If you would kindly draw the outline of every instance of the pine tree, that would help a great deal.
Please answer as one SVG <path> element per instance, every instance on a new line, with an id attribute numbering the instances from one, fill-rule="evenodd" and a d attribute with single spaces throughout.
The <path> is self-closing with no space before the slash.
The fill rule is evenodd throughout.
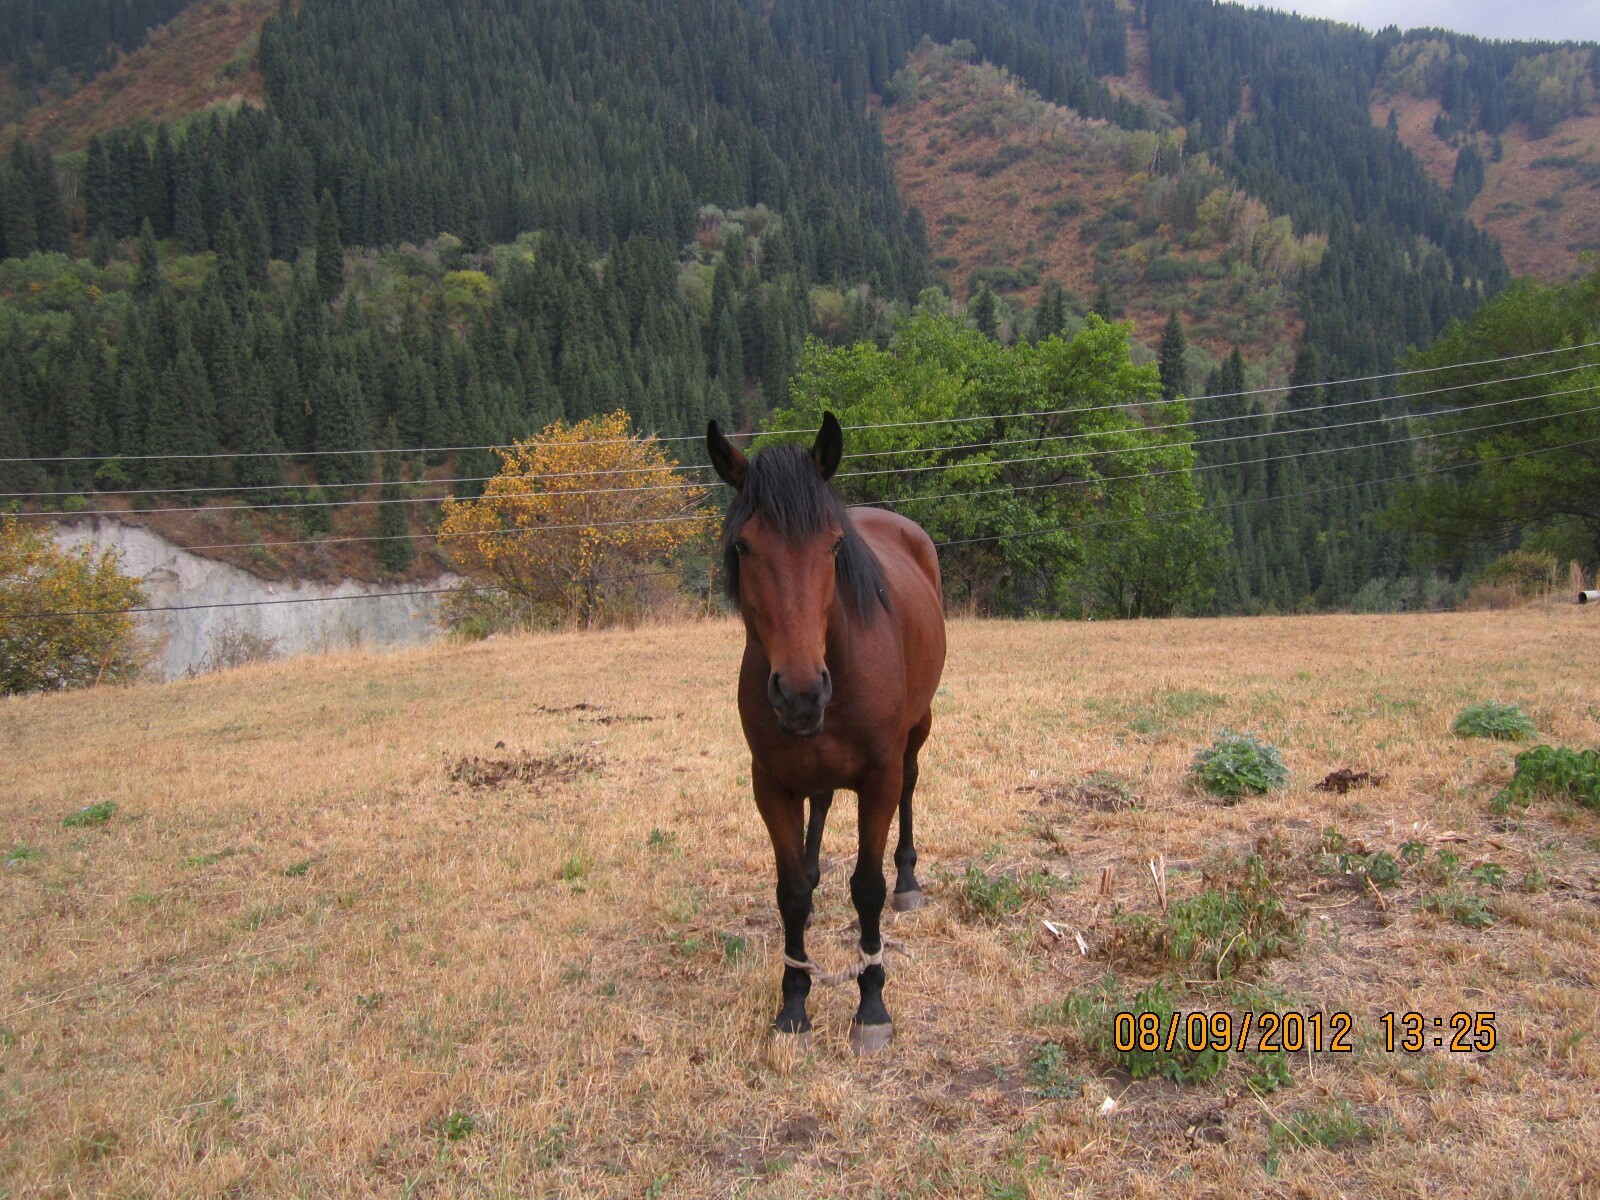
<path id="1" fill-rule="evenodd" d="M 998 338 L 998 304 L 995 296 L 988 284 L 983 282 L 969 304 L 969 314 L 977 331 L 993 341 Z"/>
<path id="2" fill-rule="evenodd" d="M 190 486 L 196 484 L 194 460 L 179 457 L 193 451 L 193 425 L 186 412 L 184 400 L 173 371 L 169 368 L 157 383 L 148 415 L 144 448 L 146 454 L 153 456 L 145 465 L 145 478 L 147 485 L 157 490 Z"/>
<path id="3" fill-rule="evenodd" d="M 400 455 L 391 452 L 382 455 L 382 481 L 378 509 L 378 534 L 383 540 L 377 543 L 379 560 L 388 572 L 399 573 L 409 566 L 414 556 L 405 505 L 402 500 Z M 385 446 L 392 451 L 396 447 L 397 429 L 392 418 L 387 426 Z"/>
<path id="4" fill-rule="evenodd" d="M 1112 322 L 1116 317 L 1115 304 L 1112 290 L 1108 280 L 1102 279 L 1097 287 L 1091 310 L 1103 320 Z"/>
<path id="5" fill-rule="evenodd" d="M 139 299 L 147 301 L 161 291 L 164 285 L 160 248 L 156 240 L 151 223 L 148 218 L 141 225 L 134 288 L 135 294 Z"/>
<path id="6" fill-rule="evenodd" d="M 237 461 L 237 479 L 242 486 L 260 488 L 280 487 L 284 481 L 283 445 L 276 428 L 274 403 L 261 371 L 257 369 L 249 371 L 243 384 L 240 408 L 241 418 L 239 449 L 242 455 Z"/>
<path id="7" fill-rule="evenodd" d="M 1173 308 L 1166 323 L 1160 345 L 1159 372 L 1164 400 L 1171 401 L 1188 392 L 1188 373 L 1185 359 L 1186 343 L 1177 310 Z"/>
<path id="8" fill-rule="evenodd" d="M 315 250 L 316 256 L 316 275 L 319 292 L 324 302 L 330 304 L 342 293 L 344 285 L 344 254 L 340 237 L 338 208 L 330 190 L 323 191 L 317 214 Z"/>
<path id="9" fill-rule="evenodd" d="M 371 480 L 373 466 L 370 453 L 347 453 L 351 451 L 364 451 L 372 445 L 370 427 L 359 382 L 353 371 L 325 364 L 318 375 L 313 397 L 313 414 L 315 421 L 315 449 L 322 452 L 337 451 L 344 453 L 327 454 L 319 463 L 319 474 L 329 483 L 357 483 Z"/>
<path id="10" fill-rule="evenodd" d="M 1035 318 L 1035 336 L 1037 341 L 1044 341 L 1064 333 L 1066 321 L 1065 293 L 1062 283 L 1052 278 L 1045 283 Z"/>
<path id="11" fill-rule="evenodd" d="M 178 159 L 174 211 L 174 235 L 184 250 L 190 253 L 202 253 L 207 247 L 207 237 L 201 198 L 200 163 L 197 150 L 186 144 Z"/>
<path id="12" fill-rule="evenodd" d="M 91 245 L 91 262 L 99 269 L 105 269 L 117 255 L 118 247 L 108 224 L 102 223 L 98 227 Z"/>

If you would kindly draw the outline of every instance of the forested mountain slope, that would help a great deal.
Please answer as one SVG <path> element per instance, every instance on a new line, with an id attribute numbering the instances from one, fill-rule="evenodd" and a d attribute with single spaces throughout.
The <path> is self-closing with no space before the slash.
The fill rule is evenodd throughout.
<path id="1" fill-rule="evenodd" d="M 279 8 L 276 0 L 211 0 L 192 4 L 163 25 L 150 29 L 142 44 L 116 56 L 101 70 L 58 78 L 56 84 L 26 88 L 25 72 L 11 66 L 3 75 L 6 100 L 0 107 L 6 118 L 0 129 L 0 142 L 8 143 L 17 134 L 40 140 L 58 152 L 83 149 L 90 136 L 141 122 L 182 122 L 211 106 L 262 102 L 262 80 L 256 68 L 257 35 L 264 21 Z"/>
<path id="2" fill-rule="evenodd" d="M 531 434 L 545 421 L 625 407 L 649 430 L 692 432 L 710 415 L 750 428 L 782 401 L 805 336 L 884 342 L 922 289 L 946 276 L 963 304 L 975 279 L 1010 291 L 1003 338 L 1058 331 L 1071 301 L 1056 291 L 1044 319 L 1026 307 L 1053 277 L 1090 305 L 1132 315 L 1146 340 L 1173 307 L 1204 371 L 1166 373 L 1169 392 L 1233 391 L 1294 376 L 1293 397 L 1263 396 L 1260 431 L 1292 422 L 1333 453 L 1281 471 L 1213 470 L 1206 479 L 1221 512 L 1233 535 L 1223 607 L 1345 603 L 1366 580 L 1408 572 L 1408 544 L 1377 522 L 1392 488 L 1332 489 L 1363 469 L 1373 481 L 1404 471 L 1410 454 L 1368 430 L 1319 430 L 1323 400 L 1360 402 L 1345 418 L 1402 409 L 1371 387 L 1320 388 L 1321 380 L 1390 370 L 1509 282 L 1499 242 L 1470 218 L 1471 155 L 1446 187 L 1372 112 L 1381 87 L 1441 106 L 1443 138 L 1505 138 L 1516 121 L 1556 131 L 1584 118 L 1596 65 L 1590 48 L 1519 47 L 1487 54 L 1461 41 L 1440 70 L 1414 70 L 1400 36 L 1200 0 L 458 0 L 306 0 L 277 6 L 251 42 L 263 0 L 180 7 L 174 0 L 66 0 L 90 42 L 22 0 L 0 7 L 0 56 L 33 139 L 9 146 L 0 183 L 0 315 L 0 441 L 39 461 L 0 464 L 9 491 L 155 491 L 377 483 L 372 459 L 311 456 L 379 444 L 471 445 Z M 1570 181 L 1537 215 L 1554 229 L 1588 171 L 1584 148 L 1558 146 L 1531 168 Z M 475 451 L 407 462 L 406 472 L 474 480 L 486 463 Z M 1238 416 L 1238 399 L 1199 402 L 1198 413 Z M 154 119 L 233 98 L 185 121 Z"/>
<path id="3" fill-rule="evenodd" d="M 1391 129 L 1427 168 L 1436 183 L 1450 191 L 1474 222 L 1500 239 L 1512 270 L 1554 282 L 1568 278 L 1579 266 L 1583 251 L 1600 249 L 1600 108 L 1596 104 L 1600 54 L 1594 47 L 1509 46 L 1441 31 L 1416 31 L 1390 48 L 1370 101 L 1373 121 Z"/>
<path id="4" fill-rule="evenodd" d="M 1320 263 L 1326 237 L 1296 237 L 1290 223 L 1239 189 L 1203 154 L 1187 154 L 1175 130 L 1132 132 L 1044 101 L 1001 69 L 967 63 L 942 46 L 917 51 L 891 90 L 883 121 L 901 188 L 924 215 L 933 261 L 959 297 L 986 283 L 1003 298 L 1024 327 L 1023 308 L 1038 303 L 1046 279 L 1064 285 L 1066 306 L 1079 312 L 1102 305 L 1107 316 L 1134 321 L 1136 335 L 1154 347 L 1171 312 L 1179 312 L 1191 343 L 1204 346 L 1214 363 L 1236 346 L 1271 375 L 1287 376 L 1298 337 L 1297 283 Z"/>

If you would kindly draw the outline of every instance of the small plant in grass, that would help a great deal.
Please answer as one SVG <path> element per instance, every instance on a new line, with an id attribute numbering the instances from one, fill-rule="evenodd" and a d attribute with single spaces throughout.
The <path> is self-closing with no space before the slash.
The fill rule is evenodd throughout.
<path id="1" fill-rule="evenodd" d="M 1397 886 L 1401 881 L 1404 871 L 1400 863 L 1386 852 L 1379 852 L 1368 857 L 1363 864 L 1364 873 L 1377 887 L 1390 888 Z"/>
<path id="2" fill-rule="evenodd" d="M 1277 748 L 1250 735 L 1224 732 L 1209 749 L 1197 751 L 1191 767 L 1191 778 L 1214 795 L 1231 800 L 1237 800 L 1248 794 L 1263 794 L 1287 785 L 1289 772 Z"/>
<path id="3" fill-rule="evenodd" d="M 1253 853 L 1245 862 L 1238 877 L 1223 888 L 1214 887 L 1172 903 L 1163 916 L 1118 913 L 1113 919 L 1113 933 L 1106 949 L 1115 958 L 1131 963 L 1154 959 L 1182 969 L 1187 976 L 1197 975 L 1216 980 L 1239 974 L 1264 961 L 1291 952 L 1299 945 L 1303 915 L 1289 910 L 1263 856 Z"/>
<path id="4" fill-rule="evenodd" d="M 1019 878 L 1001 871 L 991 876 L 976 864 L 971 864 L 956 882 L 954 893 L 958 908 L 969 919 L 996 924 L 1018 911 L 1028 902 L 1047 897 L 1054 880 L 1046 872 L 1034 871 Z"/>
<path id="5" fill-rule="evenodd" d="M 581 852 L 573 852 L 562 864 L 558 871 L 558 878 L 564 882 L 576 882 L 582 880 L 587 874 L 590 868 L 589 858 Z"/>
<path id="6" fill-rule="evenodd" d="M 4 862 L 6 867 L 15 867 L 36 859 L 39 855 L 38 851 L 23 844 L 18 843 L 6 854 Z"/>
<path id="7" fill-rule="evenodd" d="M 1272 1052 L 1246 1051 L 1243 1057 L 1243 1064 L 1247 1072 L 1246 1085 L 1256 1094 L 1268 1094 L 1287 1086 L 1292 1082 L 1287 1053 L 1282 1050 Z"/>
<path id="8" fill-rule="evenodd" d="M 1419 862 L 1420 872 L 1428 882 L 1437 885 L 1447 885 L 1453 883 L 1460 875 L 1460 855 L 1450 850 L 1439 850 L 1430 858 L 1425 858 Z"/>
<path id="9" fill-rule="evenodd" d="M 70 828 L 88 828 L 100 826 L 108 822 L 118 809 L 114 801 L 102 801 L 88 805 L 63 819 L 62 826 Z"/>
<path id="10" fill-rule="evenodd" d="M 1452 730 L 1459 737 L 1482 738 L 1517 741 L 1534 735 L 1537 731 L 1534 721 L 1518 706 L 1489 701 L 1464 708 L 1457 716 Z"/>
<path id="11" fill-rule="evenodd" d="M 1349 848 L 1349 843 L 1340 836 L 1339 843 L 1347 848 L 1338 853 L 1325 852 L 1317 856 L 1313 865 L 1320 874 L 1331 876 L 1351 876 L 1358 887 L 1363 881 L 1370 881 L 1375 887 L 1390 888 L 1397 886 L 1403 879 L 1406 867 L 1386 851 L 1380 851 L 1369 855 Z M 1324 832 L 1324 845 L 1328 844 L 1328 834 L 1335 831 L 1329 830 Z"/>
<path id="12" fill-rule="evenodd" d="M 1465 927 L 1481 931 L 1496 923 L 1497 917 L 1491 900 L 1458 888 L 1451 888 L 1443 891 L 1428 893 L 1421 901 L 1422 910 L 1444 916 Z"/>
<path id="13" fill-rule="evenodd" d="M 723 932 L 719 935 L 721 940 L 722 956 L 724 960 L 730 963 L 737 963 L 747 955 L 749 947 L 748 939 L 742 935 Z"/>
<path id="14" fill-rule="evenodd" d="M 472 1135 L 477 1129 L 477 1122 L 472 1114 L 464 1111 L 455 1111 L 448 1116 L 443 1124 L 442 1131 L 447 1141 L 461 1141 Z"/>
<path id="15" fill-rule="evenodd" d="M 291 866 L 285 869 L 284 874 L 286 877 L 295 878 L 302 877 L 308 874 L 315 861 L 314 859 L 306 859 Z"/>
<path id="16" fill-rule="evenodd" d="M 1505 868 L 1496 863 L 1486 862 L 1473 867 L 1468 873 L 1468 878 L 1474 882 L 1486 887 L 1501 888 L 1507 873 Z"/>
<path id="17" fill-rule="evenodd" d="M 1268 1132 L 1269 1145 L 1275 1152 L 1295 1148 L 1308 1149 L 1315 1146 L 1330 1150 L 1337 1150 L 1372 1140 L 1377 1134 L 1376 1126 L 1357 1115 L 1348 1101 L 1339 1100 L 1319 1108 L 1302 1110 L 1291 1114 L 1286 1120 L 1272 1122 Z"/>
<path id="18" fill-rule="evenodd" d="M 658 827 L 652 827 L 648 839 L 648 845 L 652 850 L 665 851 L 673 849 L 676 845 L 677 837 L 676 832 L 664 830 Z"/>
<path id="19" fill-rule="evenodd" d="M 1600 750 L 1579 751 L 1542 745 L 1519 754 L 1516 759 L 1513 778 L 1497 799 L 1496 806 L 1502 813 L 1511 804 L 1526 806 L 1538 796 L 1567 799 L 1591 809 L 1600 809 Z"/>
<path id="20" fill-rule="evenodd" d="M 1119 989 L 1114 976 L 1108 976 L 1095 987 L 1069 996 L 1050 1017 L 1071 1028 L 1088 1049 L 1127 1071 L 1135 1080 L 1159 1076 L 1176 1083 L 1204 1082 L 1217 1076 L 1228 1064 L 1228 1051 L 1206 1048 L 1193 1051 L 1183 1036 L 1176 1039 L 1169 1050 L 1163 1038 L 1154 1050 L 1141 1050 L 1136 1035 L 1131 1050 L 1118 1049 L 1115 1027 L 1118 1013 L 1132 1013 L 1134 1030 L 1138 1031 L 1141 1018 L 1152 1013 L 1160 1030 L 1165 1030 L 1173 1018 L 1175 998 L 1161 982 L 1153 983 L 1130 998 Z"/>
<path id="21" fill-rule="evenodd" d="M 1030 1059 L 1027 1073 L 1031 1089 L 1043 1099 L 1070 1099 L 1080 1095 L 1083 1080 L 1070 1071 L 1071 1057 L 1062 1046 L 1054 1042 L 1046 1042 L 1037 1047 Z"/>

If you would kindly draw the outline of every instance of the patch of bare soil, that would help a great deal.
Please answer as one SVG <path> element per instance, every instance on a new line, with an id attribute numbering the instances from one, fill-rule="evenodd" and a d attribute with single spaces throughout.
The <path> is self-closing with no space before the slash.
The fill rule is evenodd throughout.
<path id="1" fill-rule="evenodd" d="M 1384 776 L 1365 771 L 1356 772 L 1349 768 L 1341 768 L 1330 773 L 1317 785 L 1315 790 L 1343 795 L 1353 790 L 1366 787 L 1381 787 L 1385 781 Z"/>
<path id="2" fill-rule="evenodd" d="M 473 791 L 503 787 L 512 783 L 547 785 L 575 780 L 580 776 L 600 770 L 601 760 L 590 748 L 583 749 L 547 755 L 537 755 L 525 750 L 511 751 L 496 755 L 466 755 L 447 761 L 446 774 L 451 781 L 464 784 Z M 505 742 L 497 742 L 495 750 L 506 751 Z"/>

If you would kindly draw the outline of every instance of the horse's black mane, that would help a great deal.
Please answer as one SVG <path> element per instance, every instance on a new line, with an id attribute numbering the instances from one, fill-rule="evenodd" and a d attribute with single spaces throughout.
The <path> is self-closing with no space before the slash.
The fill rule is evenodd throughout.
<path id="1" fill-rule="evenodd" d="M 733 547 L 745 523 L 759 511 L 781 537 L 796 539 L 822 533 L 833 523 L 844 532 L 836 560 L 836 586 L 850 611 L 863 622 L 871 623 L 880 604 L 888 608 L 881 566 L 854 526 L 845 507 L 819 473 L 815 461 L 805 449 L 796 445 L 773 446 L 751 456 L 743 485 L 730 506 L 722 538 L 727 595 L 737 601 L 739 594 L 739 555 Z"/>

